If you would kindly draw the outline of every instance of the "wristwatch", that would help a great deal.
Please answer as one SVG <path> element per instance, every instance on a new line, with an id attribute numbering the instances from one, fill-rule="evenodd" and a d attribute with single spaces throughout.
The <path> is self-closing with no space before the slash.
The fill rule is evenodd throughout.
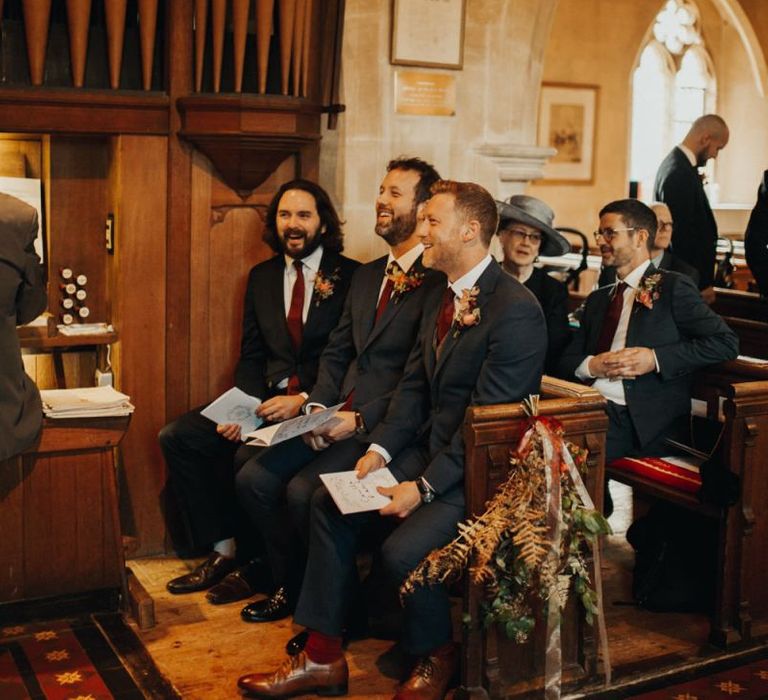
<path id="1" fill-rule="evenodd" d="M 363 417 L 361 413 L 355 410 L 355 434 L 362 434 L 366 432 L 366 428 L 365 423 Z"/>
<path id="2" fill-rule="evenodd" d="M 415 482 L 420 493 L 422 502 L 426 504 L 431 503 L 435 497 L 435 492 L 423 476 L 418 478 Z"/>

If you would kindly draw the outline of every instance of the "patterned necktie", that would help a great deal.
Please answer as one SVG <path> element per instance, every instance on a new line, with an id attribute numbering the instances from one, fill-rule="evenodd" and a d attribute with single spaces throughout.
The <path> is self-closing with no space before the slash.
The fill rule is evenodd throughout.
<path id="1" fill-rule="evenodd" d="M 445 291 L 437 318 L 436 333 L 436 345 L 439 346 L 447 334 L 452 324 L 455 313 L 455 293 L 449 285 Z"/>
<path id="2" fill-rule="evenodd" d="M 303 263 L 299 260 L 294 260 L 293 265 L 296 270 L 296 279 L 293 286 L 290 307 L 286 318 L 289 334 L 293 344 L 294 350 L 298 351 L 301 348 L 303 327 L 303 313 L 305 290 L 305 284 L 303 272 Z"/>
<path id="3" fill-rule="evenodd" d="M 378 301 L 375 318 L 375 323 L 378 322 L 389 302 L 394 288 L 393 276 L 402 271 L 399 265 L 396 261 L 392 261 L 387 267 L 386 272 L 386 281 Z"/>
<path id="4" fill-rule="evenodd" d="M 599 354 L 610 350 L 619 322 L 624 303 L 624 292 L 628 285 L 624 282 L 619 282 L 610 301 L 604 318 L 596 348 L 595 354 Z"/>

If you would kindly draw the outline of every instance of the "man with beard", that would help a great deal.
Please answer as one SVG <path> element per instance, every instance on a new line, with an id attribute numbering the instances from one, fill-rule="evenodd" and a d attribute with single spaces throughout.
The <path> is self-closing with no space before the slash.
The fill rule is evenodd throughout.
<path id="1" fill-rule="evenodd" d="M 465 515 L 463 421 L 468 406 L 516 402 L 539 390 L 546 348 L 546 326 L 541 308 L 533 295 L 503 270 L 487 251 L 499 224 L 495 201 L 487 191 L 473 183 L 439 181 L 423 210 L 424 224 L 418 230 L 424 246 L 424 265 L 444 273 L 448 279 L 427 294 L 417 339 L 386 414 L 369 436 L 367 451 L 354 466 L 360 478 L 388 463 L 399 484 L 378 491 L 392 499 L 382 510 L 342 515 L 325 488 L 317 489 L 312 500 L 309 558 L 294 621 L 310 628 L 305 649 L 270 673 L 252 673 L 240 678 L 237 685 L 250 697 L 288 697 L 301 694 L 340 695 L 347 692 L 349 671 L 342 647 L 342 627 L 356 577 L 356 553 L 366 531 L 384 529 L 388 534 L 381 548 L 382 570 L 398 586 L 428 552 L 453 540 Z M 456 667 L 457 653 L 452 641 L 453 634 L 447 585 L 422 586 L 404 599 L 403 646 L 406 653 L 418 659 L 408 679 L 396 690 L 396 700 L 442 700 Z"/>
<path id="2" fill-rule="evenodd" d="M 714 301 L 713 283 L 718 232 L 716 223 L 698 169 L 704 167 L 710 158 L 716 158 L 720 150 L 728 144 L 729 130 L 724 120 L 719 115 L 709 114 L 698 118 L 692 125 L 682 142 L 669 153 L 660 166 L 656 176 L 653 199 L 666 203 L 671 211 L 674 228 L 672 239 L 672 253 L 697 269 L 699 275 L 699 287 L 707 303 Z"/>
<path id="3" fill-rule="evenodd" d="M 341 255 L 343 240 L 340 220 L 327 193 L 315 183 L 295 179 L 280 188 L 267 208 L 264 238 L 277 255 L 250 270 L 245 299 L 241 354 L 235 373 L 235 385 L 248 394 L 263 400 L 256 413 L 266 421 L 278 422 L 297 415 L 317 377 L 318 359 L 341 315 L 352 274 L 359 264 Z M 190 528 L 195 547 L 212 550 L 204 562 L 189 573 L 167 582 L 168 591 L 177 594 L 208 589 L 229 574 L 237 578 L 235 537 L 237 529 L 233 471 L 258 449 L 241 445 L 240 427 L 235 424 L 217 425 L 199 414 L 202 407 L 185 414 L 162 429 L 158 437 L 169 469 L 169 480 Z M 241 550 L 240 559 L 248 560 Z"/>
<path id="4" fill-rule="evenodd" d="M 657 228 L 656 213 L 638 200 L 626 199 L 610 203 L 601 210 L 599 228 L 595 233 L 605 265 L 616 269 L 617 284 L 599 288 L 588 297 L 580 327 L 560 360 L 560 376 L 578 379 L 590 384 L 606 398 L 609 421 L 606 448 L 606 463 L 621 457 L 658 456 L 669 452 L 664 442 L 677 419 L 690 413 L 690 384 L 693 371 L 702 367 L 735 358 L 738 352 L 738 339 L 719 316 L 708 308 L 689 276 L 655 267 L 650 259 Z M 612 509 L 606 488 L 606 511 Z"/>
<path id="5" fill-rule="evenodd" d="M 415 339 L 421 319 L 425 295 L 445 284 L 442 274 L 425 269 L 421 260 L 423 248 L 416 233 L 418 207 L 428 198 L 431 185 L 440 177 L 431 165 L 418 158 L 401 158 L 389 162 L 376 202 L 376 234 L 388 243 L 390 253 L 359 268 L 353 277 L 342 317 L 321 358 L 317 382 L 310 393 L 307 405 L 309 411 L 344 402 L 334 421 L 311 434 L 282 443 L 247 461 L 236 477 L 238 499 L 262 535 L 276 588 L 272 597 L 249 604 L 242 611 L 243 620 L 260 623 L 279 619 L 291 614 L 303 579 L 310 498 L 320 483 L 319 474 L 352 469 L 358 458 L 366 451 L 369 435 L 385 414 Z M 294 650 L 301 648 L 302 636 L 291 645 Z M 243 586 L 227 598 L 247 590 Z"/>

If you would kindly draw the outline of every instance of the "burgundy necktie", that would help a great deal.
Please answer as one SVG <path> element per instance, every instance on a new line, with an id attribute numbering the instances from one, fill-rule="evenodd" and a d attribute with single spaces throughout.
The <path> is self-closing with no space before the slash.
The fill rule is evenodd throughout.
<path id="1" fill-rule="evenodd" d="M 437 318 L 436 337 L 436 346 L 440 345 L 451 327 L 455 313 L 455 303 L 454 305 L 455 295 L 450 285 L 445 291 Z"/>
<path id="2" fill-rule="evenodd" d="M 604 318 L 596 348 L 595 354 L 599 354 L 610 350 L 619 322 L 624 303 L 624 292 L 628 285 L 624 282 L 619 282 L 610 301 Z"/>
<path id="3" fill-rule="evenodd" d="M 293 266 L 295 267 L 297 275 L 293 286 L 289 310 L 286 318 L 288 330 L 295 351 L 298 352 L 301 348 L 303 329 L 303 313 L 305 290 L 305 284 L 303 272 L 303 263 L 299 260 L 293 260 Z M 287 395 L 294 395 L 299 393 L 300 387 L 298 376 L 294 374 L 289 379 L 287 390 Z"/>
<path id="4" fill-rule="evenodd" d="M 394 283 L 392 277 L 396 272 L 402 270 L 396 261 L 392 261 L 387 267 L 386 274 L 386 281 L 378 301 L 375 318 L 375 323 L 378 322 L 389 302 L 394 288 Z"/>

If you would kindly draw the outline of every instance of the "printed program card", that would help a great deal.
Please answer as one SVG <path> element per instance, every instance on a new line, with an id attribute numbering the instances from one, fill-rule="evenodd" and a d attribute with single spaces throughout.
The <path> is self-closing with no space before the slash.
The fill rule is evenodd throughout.
<path id="1" fill-rule="evenodd" d="M 306 415 L 302 415 L 252 432 L 243 436 L 250 441 L 246 444 L 261 446 L 271 446 L 311 431 L 330 421 L 344 404 L 343 403 Z"/>
<path id="2" fill-rule="evenodd" d="M 341 513 L 347 514 L 381 509 L 390 503 L 391 499 L 378 493 L 377 487 L 388 487 L 395 486 L 398 482 L 389 469 L 385 467 L 369 473 L 364 479 L 358 479 L 355 471 L 338 472 L 319 475 L 328 490 Z"/>
<path id="3" fill-rule="evenodd" d="M 200 414 L 219 424 L 236 424 L 240 425 L 242 440 L 247 433 L 252 432 L 261 425 L 262 420 L 254 413 L 261 403 L 260 399 L 249 395 L 236 387 L 234 387 L 224 393 L 202 410 Z"/>

